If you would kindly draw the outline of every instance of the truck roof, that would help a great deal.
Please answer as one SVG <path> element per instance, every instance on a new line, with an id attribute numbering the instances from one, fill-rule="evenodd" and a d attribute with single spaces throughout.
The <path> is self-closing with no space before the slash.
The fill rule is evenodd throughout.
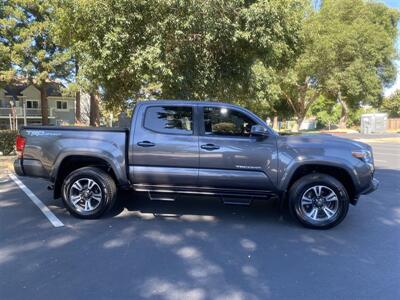
<path id="1" fill-rule="evenodd" d="M 145 105 L 164 104 L 185 105 L 195 105 L 193 106 L 202 105 L 218 105 L 229 106 L 233 106 L 237 107 L 237 105 L 229 103 L 223 102 L 209 101 L 197 100 L 199 101 L 193 100 L 172 100 L 164 99 L 162 100 L 153 100 L 141 101 L 136 104 L 139 105 Z"/>

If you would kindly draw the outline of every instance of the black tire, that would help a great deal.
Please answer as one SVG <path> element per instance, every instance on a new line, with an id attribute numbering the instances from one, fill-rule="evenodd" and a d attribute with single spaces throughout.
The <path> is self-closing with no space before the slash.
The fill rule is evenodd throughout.
<path id="1" fill-rule="evenodd" d="M 83 167 L 72 172 L 66 177 L 62 185 L 61 192 L 62 190 L 62 199 L 65 206 L 72 216 L 84 219 L 95 219 L 99 218 L 115 204 L 116 200 L 117 190 L 116 185 L 112 177 L 104 171 L 98 168 L 92 167 Z M 79 206 L 81 202 L 85 203 L 86 200 L 79 200 L 78 204 L 74 205 L 71 197 L 78 197 L 71 194 L 77 190 L 72 187 L 76 182 L 85 182 L 85 180 L 90 180 L 98 185 L 93 185 L 100 196 L 95 198 L 102 200 L 94 200 L 95 208 L 90 211 L 83 211 L 87 204 L 84 204 L 84 209 Z M 93 199 L 88 202 L 93 204 Z M 84 188 L 88 188 L 89 183 Z M 91 200 L 91 197 L 87 198 Z"/>
<path id="2" fill-rule="evenodd" d="M 347 214 L 349 207 L 349 197 L 346 189 L 343 184 L 333 177 L 326 174 L 318 173 L 313 173 L 300 178 L 292 185 L 289 191 L 289 208 L 291 215 L 301 223 L 305 227 L 316 229 L 329 229 L 341 223 Z M 337 200 L 330 202 L 325 201 L 328 197 L 324 197 L 323 193 L 331 195 L 332 190 L 335 194 Z M 328 208 L 331 215 L 330 217 L 325 211 L 327 207 L 326 205 L 335 205 Z M 318 197 L 314 189 L 319 191 L 320 197 Z M 326 219 L 318 218 L 320 215 L 325 216 Z M 310 199 L 309 195 L 311 195 L 315 194 L 315 196 Z M 303 195 L 306 199 L 302 203 Z M 312 200 L 311 204 L 305 204 L 311 200 Z M 331 213 L 334 207 L 335 213 Z M 306 211 L 308 208 L 311 212 Z M 316 211 L 315 215 L 312 211 Z M 317 189 L 322 186 L 322 188 Z"/>

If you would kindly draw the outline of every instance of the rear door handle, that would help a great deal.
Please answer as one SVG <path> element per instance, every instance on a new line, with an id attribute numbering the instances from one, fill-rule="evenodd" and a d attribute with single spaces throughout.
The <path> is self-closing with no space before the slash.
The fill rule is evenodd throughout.
<path id="1" fill-rule="evenodd" d="M 201 148 L 209 151 L 216 150 L 220 148 L 219 146 L 212 144 L 204 144 L 206 145 L 201 145 Z"/>
<path id="2" fill-rule="evenodd" d="M 155 146 L 155 144 L 149 141 L 140 141 L 142 142 L 138 142 L 137 145 L 143 147 L 151 147 Z"/>

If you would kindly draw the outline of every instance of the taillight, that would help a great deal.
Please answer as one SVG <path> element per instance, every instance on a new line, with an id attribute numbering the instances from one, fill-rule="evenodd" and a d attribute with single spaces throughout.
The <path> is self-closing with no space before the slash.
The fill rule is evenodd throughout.
<path id="1" fill-rule="evenodd" d="M 19 158 L 23 156 L 24 147 L 25 149 L 26 140 L 23 136 L 19 135 L 17 135 L 16 140 L 16 150 Z"/>

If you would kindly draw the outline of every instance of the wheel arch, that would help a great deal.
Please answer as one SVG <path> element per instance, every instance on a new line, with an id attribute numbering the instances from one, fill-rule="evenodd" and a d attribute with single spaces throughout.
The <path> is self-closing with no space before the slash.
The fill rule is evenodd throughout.
<path id="1" fill-rule="evenodd" d="M 304 176 L 313 173 L 321 173 L 329 175 L 333 177 L 343 184 L 347 191 L 349 196 L 350 202 L 355 205 L 356 201 L 356 183 L 350 171 L 345 168 L 341 166 L 324 164 L 318 163 L 311 163 L 307 164 L 302 164 L 293 169 L 290 176 L 289 175 L 284 183 L 283 190 L 288 191 L 293 184 L 299 179 Z"/>
<path id="2" fill-rule="evenodd" d="M 61 187 L 63 182 L 67 175 L 76 170 L 85 167 L 95 167 L 101 169 L 110 175 L 113 179 L 117 185 L 121 184 L 114 167 L 111 163 L 102 157 L 90 155 L 91 156 L 83 155 L 70 155 L 63 158 L 59 163 L 56 168 L 53 176 L 54 184 L 54 198 L 57 198 L 61 196 Z"/>

